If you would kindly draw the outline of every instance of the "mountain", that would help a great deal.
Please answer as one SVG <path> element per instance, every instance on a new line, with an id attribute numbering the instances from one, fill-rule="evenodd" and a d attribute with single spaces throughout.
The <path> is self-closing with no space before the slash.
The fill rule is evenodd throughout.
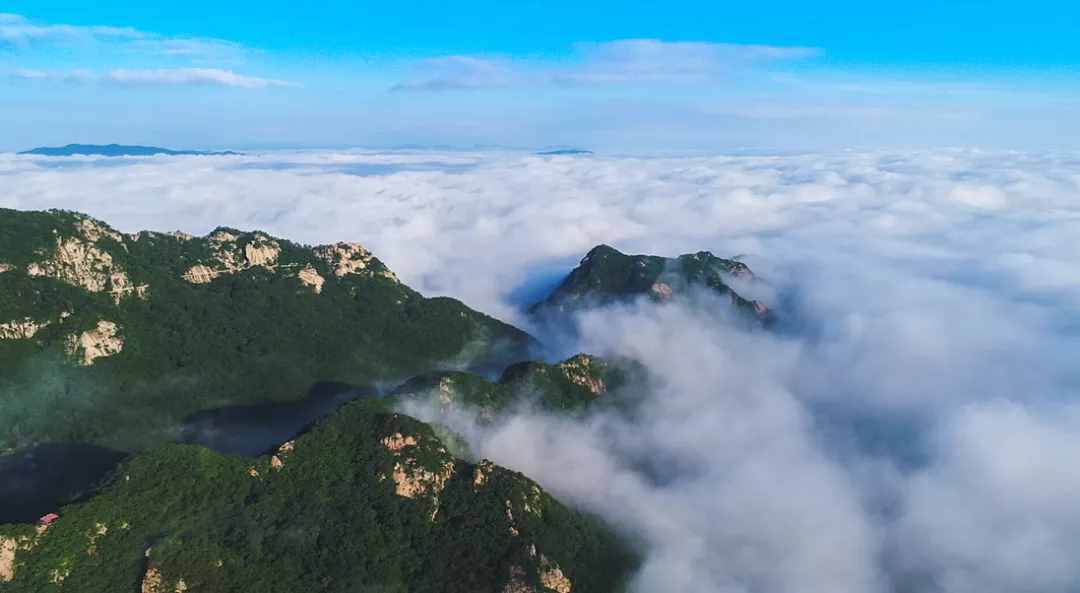
<path id="1" fill-rule="evenodd" d="M 73 156 L 80 155 L 113 157 L 128 156 L 181 155 L 210 156 L 230 156 L 242 154 L 233 151 L 213 152 L 178 150 L 149 146 L 108 144 L 110 145 L 103 145 L 69 144 L 61 147 L 39 147 L 18 153 L 26 155 L 53 156 Z"/>
<path id="2" fill-rule="evenodd" d="M 556 149 L 537 152 L 536 154 L 540 156 L 572 156 L 591 155 L 594 153 L 589 150 L 569 148 L 562 149 Z"/>
<path id="3" fill-rule="evenodd" d="M 582 413 L 594 405 L 619 404 L 625 403 L 619 392 L 623 387 L 642 382 L 645 372 L 640 364 L 627 360 L 610 361 L 587 354 L 579 354 L 555 364 L 533 361 L 522 362 L 509 366 L 495 383 L 468 372 L 440 371 L 423 374 L 409 380 L 393 391 L 392 396 L 407 401 L 426 403 L 437 407 L 443 411 L 466 410 L 477 412 L 482 420 L 493 420 L 499 413 L 524 405 L 551 412 L 573 414 Z"/>
<path id="4" fill-rule="evenodd" d="M 0 591 L 70 590 L 92 592 L 131 590 L 153 593 L 192 591 L 329 592 L 375 591 L 549 593 L 620 592 L 636 556 L 596 519 L 565 507 L 524 476 L 485 461 L 473 463 L 452 456 L 429 426 L 388 410 L 375 400 L 358 400 L 344 406 L 305 435 L 281 444 L 273 454 L 251 459 L 220 455 L 199 447 L 172 445 L 137 455 L 120 467 L 113 482 L 93 498 L 61 509 L 38 525 L 0 525 Z"/>
<path id="5" fill-rule="evenodd" d="M 358 243 L 307 247 L 260 232 L 220 228 L 204 237 L 159 232 L 121 233 L 85 215 L 65 211 L 27 212 L 0 209 L 0 386 L 0 452 L 46 443 L 81 442 L 130 451 L 177 440 L 191 414 L 215 408 L 302 400 L 315 385 L 339 385 L 369 394 L 433 369 L 458 369 L 490 374 L 527 358 L 535 343 L 526 333 L 447 298 L 426 298 L 400 282 L 382 262 Z"/>
<path id="6" fill-rule="evenodd" d="M 627 255 L 607 245 L 600 245 L 590 250 L 577 266 L 548 297 L 530 307 L 530 313 L 542 317 L 558 316 L 592 307 L 631 301 L 638 298 L 645 298 L 660 303 L 687 296 L 697 288 L 729 300 L 738 317 L 757 322 L 768 322 L 773 316 L 764 304 L 741 297 L 729 284 L 735 279 L 752 279 L 753 275 L 749 267 L 737 260 L 720 258 L 707 251 L 670 258 L 650 255 Z"/>

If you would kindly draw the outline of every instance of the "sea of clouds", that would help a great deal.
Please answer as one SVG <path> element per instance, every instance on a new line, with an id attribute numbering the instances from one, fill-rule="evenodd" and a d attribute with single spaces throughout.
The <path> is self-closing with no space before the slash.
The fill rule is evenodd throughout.
<path id="1" fill-rule="evenodd" d="M 672 255 L 706 249 L 722 256 L 743 255 L 760 280 L 745 289 L 773 307 L 784 321 L 780 332 L 744 332 L 694 308 L 631 306 L 592 312 L 577 319 L 582 339 L 566 349 L 645 360 L 651 372 L 648 396 L 634 422 L 604 415 L 574 422 L 525 412 L 493 428 L 457 422 L 477 453 L 525 473 L 559 496 L 602 515 L 646 544 L 647 558 L 635 585 L 638 591 L 812 592 L 1056 592 L 1080 589 L 1080 323 L 1080 154 L 941 150 L 764 156 L 544 157 L 516 153 L 306 152 L 227 157 L 172 157 L 108 160 L 0 156 L 0 207 L 79 209 L 126 231 L 145 229 L 206 233 L 219 225 L 262 230 L 304 243 L 362 241 L 410 285 L 425 293 L 450 295 L 507 321 L 528 325 L 520 307 L 552 286 L 592 246 L 605 242 L 625 251 Z"/>

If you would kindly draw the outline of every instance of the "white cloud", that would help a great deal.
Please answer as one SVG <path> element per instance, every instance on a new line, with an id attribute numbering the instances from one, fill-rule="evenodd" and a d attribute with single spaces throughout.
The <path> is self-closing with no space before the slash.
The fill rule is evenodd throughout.
<path id="1" fill-rule="evenodd" d="M 108 42 L 122 40 L 144 39 L 148 35 L 135 29 L 127 27 L 99 26 L 78 26 L 62 24 L 47 24 L 35 23 L 20 15 L 5 13 L 0 16 L 0 46 L 5 44 L 22 48 L 36 42 L 61 41 L 95 41 Z"/>
<path id="2" fill-rule="evenodd" d="M 175 69 L 148 69 L 138 70 L 120 69 L 111 71 L 105 76 L 105 80 L 121 83 L 163 85 L 211 85 L 255 89 L 280 86 L 292 86 L 285 81 L 241 75 L 229 70 L 205 68 L 177 68 Z"/>
<path id="3" fill-rule="evenodd" d="M 89 83 L 168 86 L 215 86 L 250 89 L 262 89 L 274 87 L 288 87 L 297 85 L 287 81 L 243 75 L 230 70 L 211 68 L 162 68 L 158 69 L 117 69 L 103 74 L 87 70 L 76 70 L 63 72 L 23 69 L 12 72 L 12 77 L 25 80 L 77 83 Z"/>
<path id="4" fill-rule="evenodd" d="M 1073 560 L 1080 553 L 1079 470 L 1069 461 L 1080 454 L 1077 354 L 1080 350 L 1080 157 L 1072 153 L 938 151 L 750 156 L 544 158 L 510 153 L 421 153 L 303 152 L 220 158 L 154 158 L 113 161 L 0 156 L 1 206 L 29 209 L 60 207 L 85 211 L 129 231 L 145 228 L 205 233 L 218 225 L 261 229 L 307 243 L 353 240 L 365 243 L 409 284 L 429 294 L 449 294 L 510 321 L 524 322 L 516 304 L 538 294 L 595 244 L 609 243 L 628 251 L 674 254 L 708 248 L 720 255 L 744 254 L 765 285 L 757 287 L 788 323 L 777 334 L 741 333 L 682 309 L 608 311 L 584 318 L 585 350 L 643 356 L 655 374 L 646 421 L 628 427 L 609 417 L 571 424 L 525 413 L 495 432 L 474 432 L 478 449 L 645 538 L 651 549 L 639 581 L 642 590 L 801 591 L 1063 591 L 1080 586 Z"/>
<path id="5" fill-rule="evenodd" d="M 581 43 L 576 45 L 574 55 L 564 60 L 524 59 L 515 60 L 507 57 L 458 55 L 425 60 L 416 65 L 414 78 L 396 85 L 393 90 L 437 91 L 506 88 L 520 86 L 567 85 L 654 84 L 694 84 L 714 82 L 739 69 L 772 62 L 809 59 L 821 53 L 814 48 L 693 42 L 669 42 L 653 39 L 628 39 L 601 43 Z"/>
<path id="6" fill-rule="evenodd" d="M 137 56 L 222 62 L 238 62 L 254 51 L 238 43 L 220 39 L 191 37 L 172 37 L 129 27 L 114 26 L 57 24 L 36 22 L 16 14 L 0 14 L 0 48 L 14 49 L 21 54 L 30 54 L 36 51 L 45 51 L 57 47 L 93 48 L 113 53 L 116 58 Z"/>

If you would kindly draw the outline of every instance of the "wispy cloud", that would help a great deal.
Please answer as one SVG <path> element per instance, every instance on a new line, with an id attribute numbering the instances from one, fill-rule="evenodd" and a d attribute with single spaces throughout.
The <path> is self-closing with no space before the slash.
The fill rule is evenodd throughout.
<path id="1" fill-rule="evenodd" d="M 263 89 L 275 87 L 298 86 L 288 81 L 243 75 L 230 70 L 211 68 L 161 68 L 159 69 L 117 69 L 102 73 L 87 70 L 53 71 L 22 69 L 12 72 L 11 76 L 20 80 L 74 83 L 90 83 L 132 85 L 172 86 L 215 86 L 248 89 Z"/>
<path id="2" fill-rule="evenodd" d="M 654 39 L 630 39 L 609 42 L 576 44 L 571 60 L 516 60 L 508 57 L 469 55 L 444 56 L 416 63 L 414 77 L 394 86 L 393 90 L 428 91 L 491 89 L 518 86 L 644 84 L 697 84 L 720 80 L 738 70 L 774 62 L 810 59 L 820 54 L 817 48 L 694 42 L 670 42 Z"/>
<path id="3" fill-rule="evenodd" d="M 293 86 L 293 84 L 286 81 L 242 75 L 229 70 L 206 68 L 179 68 L 171 69 L 130 70 L 126 69 L 112 70 L 103 79 L 110 82 L 130 84 L 171 85 L 209 85 L 253 89 L 259 89 L 272 87 Z"/>
<path id="4" fill-rule="evenodd" d="M 236 61 L 254 50 L 237 43 L 220 39 L 192 37 L 171 37 L 130 27 L 95 25 L 75 25 L 35 22 L 19 14 L 1 13 L 0 18 L 0 47 L 25 52 L 59 46 L 100 46 L 113 49 L 122 53 L 134 53 L 154 56 L 225 61 Z"/>
<path id="5" fill-rule="evenodd" d="M 100 26 L 81 26 L 62 24 L 51 24 L 35 23 L 20 15 L 3 12 L 0 16 L 0 46 L 5 45 L 24 48 L 35 42 L 58 41 L 97 41 L 104 42 L 120 40 L 134 40 L 147 38 L 147 34 L 128 27 Z"/>

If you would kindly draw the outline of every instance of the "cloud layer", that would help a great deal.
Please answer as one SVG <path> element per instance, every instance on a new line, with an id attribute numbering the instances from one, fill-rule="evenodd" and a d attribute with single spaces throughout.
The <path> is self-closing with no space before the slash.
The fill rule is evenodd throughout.
<path id="1" fill-rule="evenodd" d="M 546 158 L 512 153 L 308 152 L 245 156 L 105 160 L 0 156 L 1 206 L 29 209 L 57 207 L 86 211 L 130 232 L 145 228 L 205 233 L 218 225 L 257 228 L 307 243 L 361 240 L 411 285 L 429 294 L 448 294 L 513 322 L 524 323 L 519 306 L 558 279 L 589 248 L 602 241 L 627 251 L 672 255 L 706 248 L 722 255 L 742 254 L 764 283 L 751 289 L 785 316 L 785 328 L 777 333 L 743 333 L 690 309 L 634 307 L 597 312 L 580 319 L 584 341 L 566 348 L 646 359 L 653 374 L 642 418 L 630 424 L 608 416 L 575 423 L 523 412 L 493 432 L 459 423 L 480 453 L 526 473 L 561 496 L 596 511 L 645 541 L 649 552 L 638 590 L 803 591 L 1058 592 L 1080 587 L 1079 472 L 1070 461 L 1080 455 L 1080 374 L 1075 370 L 1080 334 L 1080 156 L 1069 153 L 944 151 L 850 152 L 785 156 L 606 157 Z"/>

